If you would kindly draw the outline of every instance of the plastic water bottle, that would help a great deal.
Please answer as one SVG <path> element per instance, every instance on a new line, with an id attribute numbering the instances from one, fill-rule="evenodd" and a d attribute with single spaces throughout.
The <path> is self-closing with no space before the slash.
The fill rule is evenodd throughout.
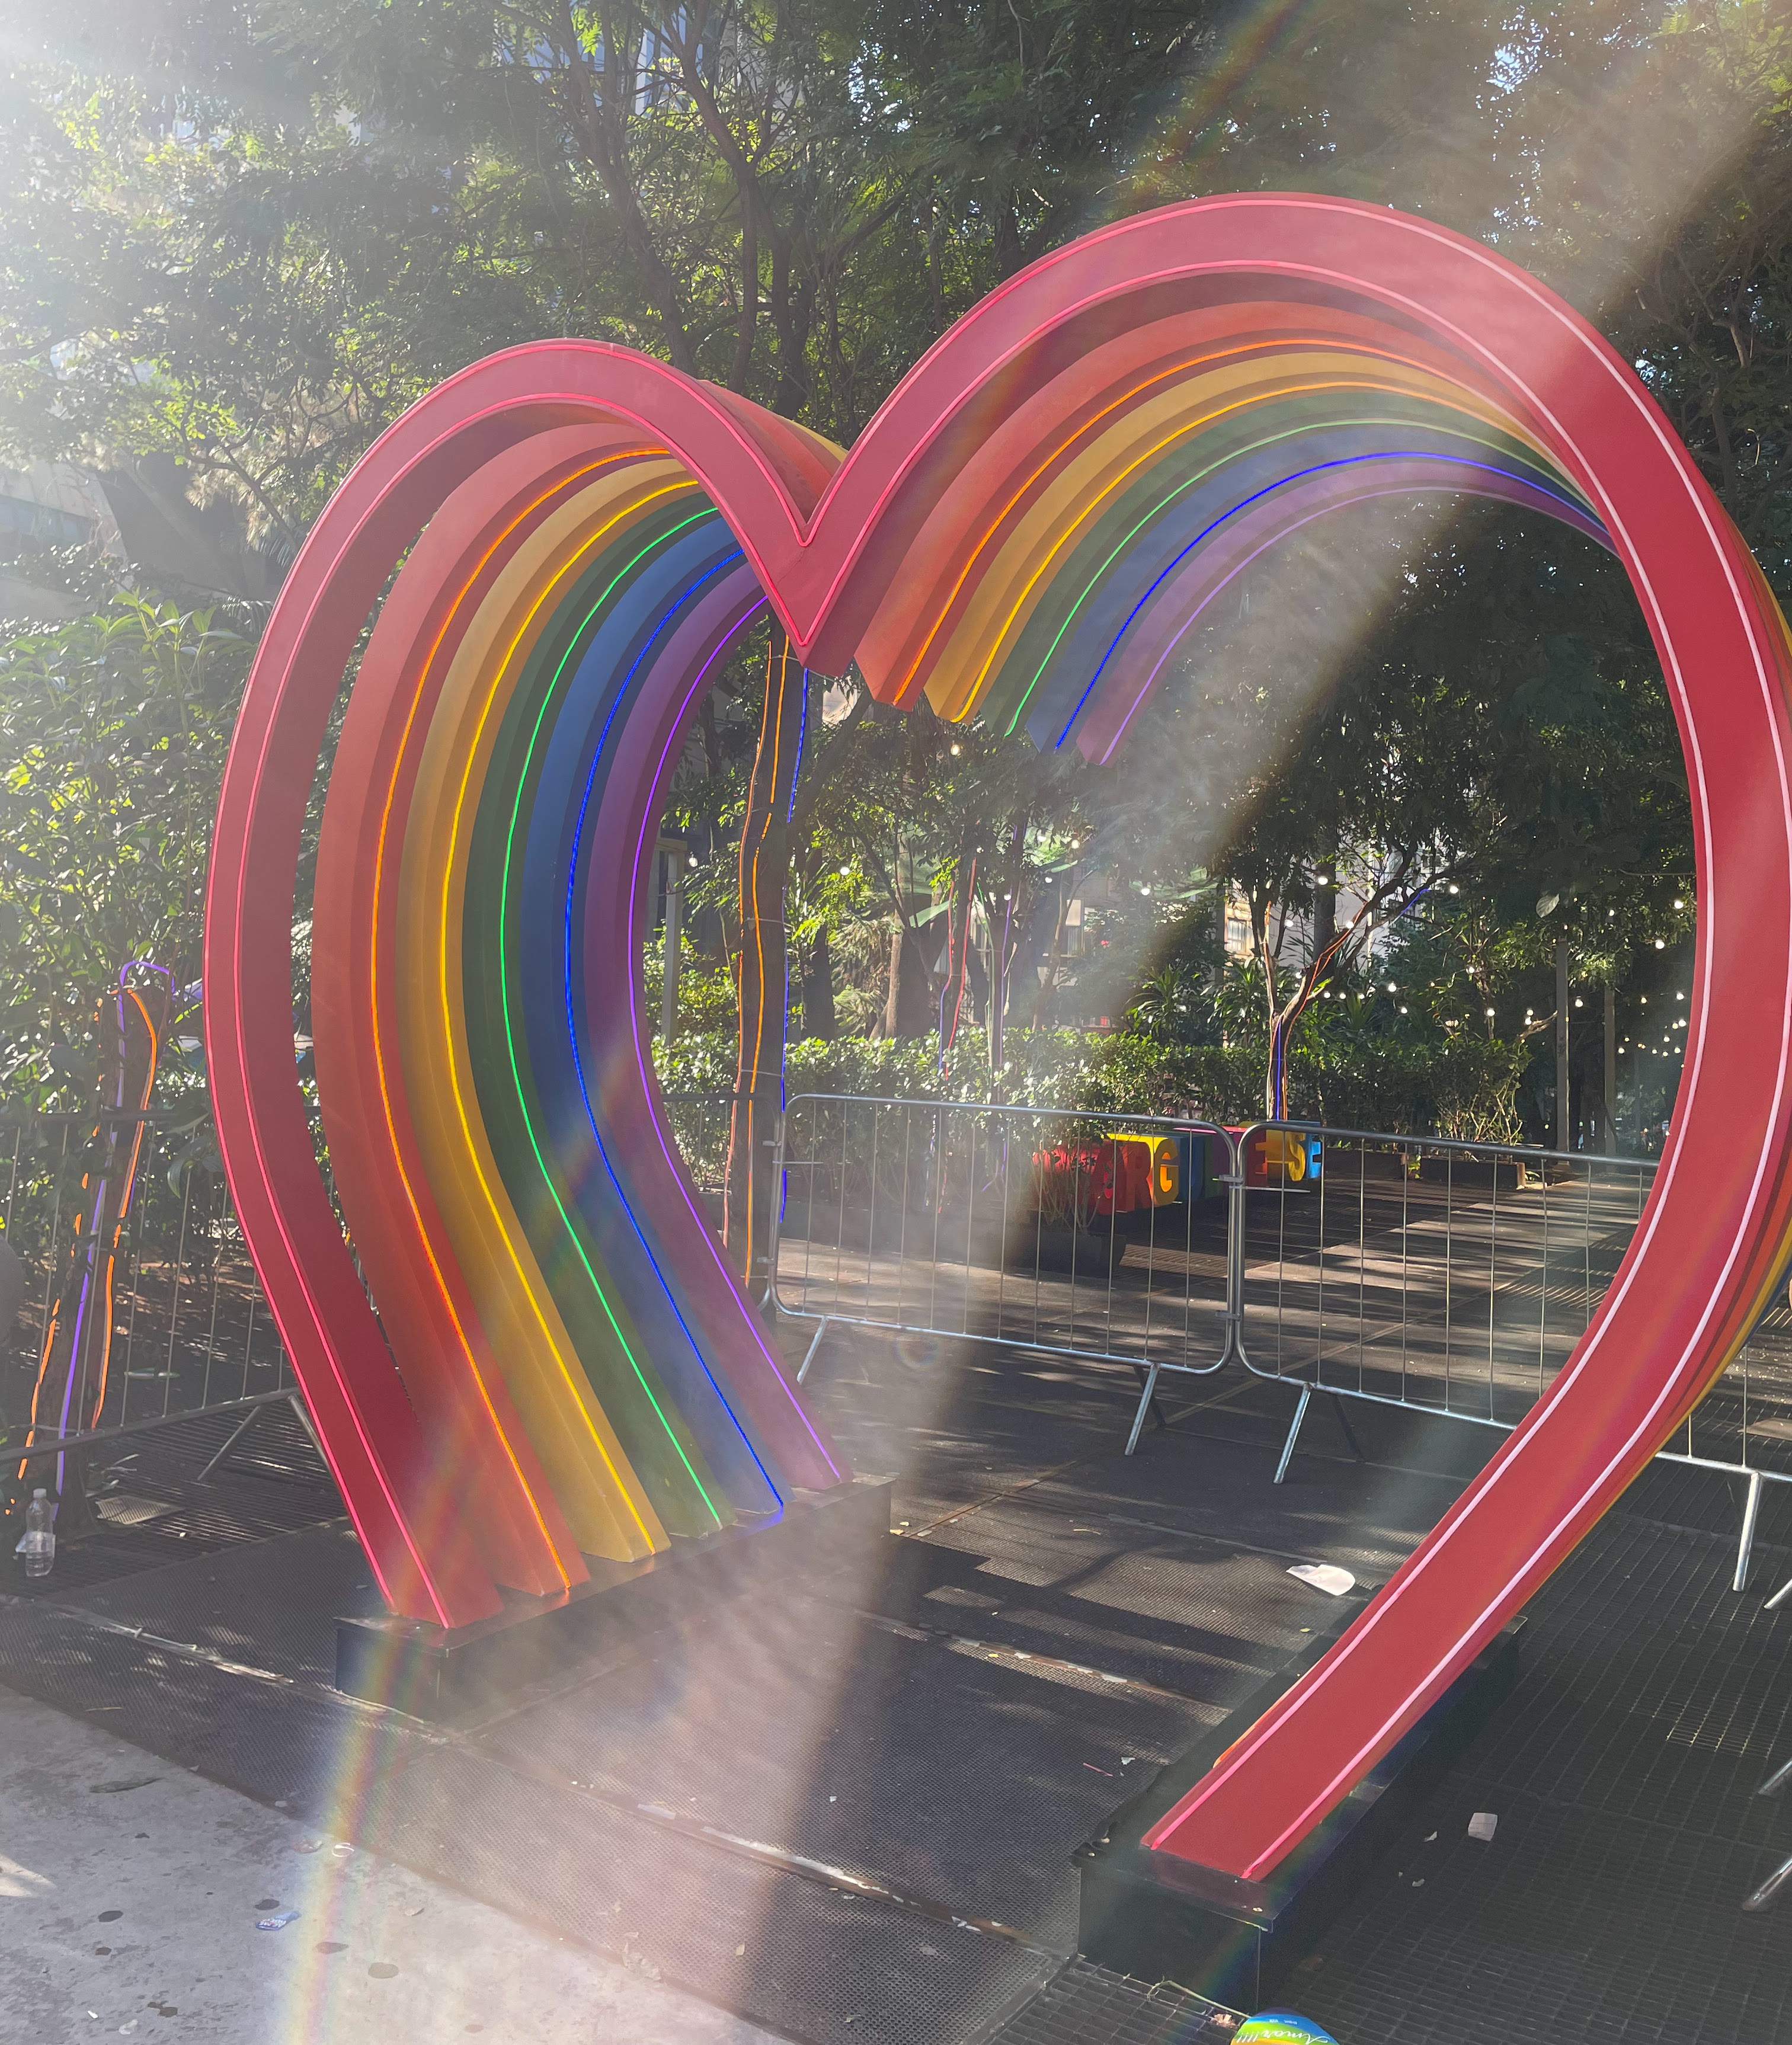
<path id="1" fill-rule="evenodd" d="M 56 1542 L 53 1513 L 45 1488 L 37 1488 L 25 1515 L 25 1531 L 15 1550 L 24 1556 L 27 1577 L 47 1577 L 53 1566 Z"/>

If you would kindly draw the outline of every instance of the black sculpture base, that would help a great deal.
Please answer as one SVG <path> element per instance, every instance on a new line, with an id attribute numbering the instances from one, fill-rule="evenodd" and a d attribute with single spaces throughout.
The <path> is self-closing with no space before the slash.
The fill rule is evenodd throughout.
<path id="1" fill-rule="evenodd" d="M 577 1664 L 615 1632 L 647 1632 L 808 1560 L 828 1559 L 888 1535 L 890 1523 L 891 1482 L 861 1479 L 823 1492 L 793 1492 L 777 1519 L 742 1523 L 700 1539 L 680 1540 L 669 1550 L 637 1562 L 617 1562 L 588 1557 L 589 1580 L 557 1599 L 511 1596 L 503 1612 L 457 1629 L 399 1617 L 338 1618 L 336 1623 L 336 1688 L 426 1720 L 451 1720 L 491 1708 Z"/>
<path id="2" fill-rule="evenodd" d="M 1516 1676 L 1521 1619 L 1508 1627 L 1361 1785 L 1262 1882 L 1251 1882 L 1144 1847 L 1143 1836 L 1320 1657 L 1357 1613 L 1347 1609 L 1326 1635 L 1304 1649 L 1234 1712 L 1114 1813 L 1100 1835 L 1081 1849 L 1080 1951 L 1100 1965 L 1146 1981 L 1168 1981 L 1235 2009 L 1261 2008 L 1351 1899 L 1416 1808 L 1511 1689 Z"/>

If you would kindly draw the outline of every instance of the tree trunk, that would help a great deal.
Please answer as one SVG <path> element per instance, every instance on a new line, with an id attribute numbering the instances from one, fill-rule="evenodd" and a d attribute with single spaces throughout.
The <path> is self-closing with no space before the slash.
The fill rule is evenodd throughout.
<path id="1" fill-rule="evenodd" d="M 955 866 L 949 902 L 946 970 L 941 996 L 939 1022 L 941 1062 L 955 1040 L 962 1015 L 969 964 L 971 913 L 978 858 L 967 834 Z"/>
<path id="2" fill-rule="evenodd" d="M 992 1099 L 1000 1103 L 1004 1096 L 1005 1022 L 1010 997 L 1010 973 L 1015 952 L 1025 927 L 1031 905 L 1022 899 L 1026 839 L 1031 812 L 1024 808 L 1009 817 L 1006 834 L 1006 889 L 990 888 L 985 896 L 985 911 L 990 935 L 991 953 L 988 1037 L 992 1078 Z"/>
<path id="3" fill-rule="evenodd" d="M 1608 1154 L 1617 1154 L 1617 1142 L 1616 1126 L 1617 1089 L 1617 1038 L 1615 1015 L 1615 990 L 1609 980 L 1603 991 L 1603 1036 L 1605 1115 L 1605 1143 Z"/>
<path id="4" fill-rule="evenodd" d="M 824 922 L 816 931 L 801 988 L 804 1034 L 809 1038 L 832 1042 L 838 1034 L 834 996 L 829 928 Z"/>
<path id="5" fill-rule="evenodd" d="M 1315 895 L 1312 911 L 1311 956 L 1316 958 L 1332 943 L 1336 934 L 1336 895 L 1332 888 L 1327 887 L 1320 889 Z"/>
<path id="6" fill-rule="evenodd" d="M 788 815 L 797 768 L 807 690 L 806 672 L 794 657 L 781 624 L 772 624 L 763 718 L 740 845 L 738 895 L 741 934 L 739 1052 L 730 1121 L 724 1234 L 733 1266 L 751 1290 L 765 1260 L 773 1193 L 772 1165 L 781 1095 L 785 1043 L 788 942 L 784 911 Z"/>
<path id="7" fill-rule="evenodd" d="M 931 978 L 919 941 L 913 930 L 904 922 L 892 937 L 889 984 L 884 1020 L 884 1035 L 891 1040 L 911 1039 L 927 1034 L 935 1024 Z"/>

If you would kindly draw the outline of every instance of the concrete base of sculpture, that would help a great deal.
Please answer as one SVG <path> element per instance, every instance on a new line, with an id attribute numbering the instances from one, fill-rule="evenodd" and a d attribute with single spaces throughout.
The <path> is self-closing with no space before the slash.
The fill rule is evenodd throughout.
<path id="1" fill-rule="evenodd" d="M 777 1519 L 746 1521 L 699 1540 L 677 1540 L 669 1550 L 636 1562 L 615 1562 L 588 1557 L 590 1579 L 556 1600 L 514 1595 L 499 1615 L 454 1630 L 402 1617 L 338 1618 L 336 1626 L 336 1688 L 424 1719 L 448 1720 L 479 1714 L 576 1666 L 618 1635 L 650 1632 L 815 1559 L 839 1560 L 854 1548 L 878 1542 L 889 1531 L 892 1483 L 862 1478 L 825 1492 L 792 1493 Z"/>
<path id="2" fill-rule="evenodd" d="M 1522 1619 L 1509 1625 L 1423 1720 L 1265 1881 L 1252 1882 L 1143 1846 L 1143 1835 L 1326 1650 L 1357 1614 L 1349 1609 L 1223 1721 L 1119 1809 L 1077 1856 L 1081 1877 L 1079 1949 L 1092 1962 L 1146 1981 L 1166 1981 L 1234 2008 L 1259 2008 L 1282 1987 L 1290 1970 L 1353 1897 L 1409 1818 L 1513 1687 L 1517 1673 Z"/>

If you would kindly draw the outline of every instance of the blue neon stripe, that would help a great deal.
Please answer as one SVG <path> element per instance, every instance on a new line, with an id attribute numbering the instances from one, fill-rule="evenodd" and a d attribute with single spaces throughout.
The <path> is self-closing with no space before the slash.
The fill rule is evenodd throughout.
<path id="1" fill-rule="evenodd" d="M 563 981 L 572 1057 L 588 1123 L 611 1184 L 696 1361 L 782 1511 L 783 1496 L 707 1363 L 630 1205 L 604 1145 L 591 1099 L 580 1046 L 576 1007 L 572 955 L 580 849 L 599 764 L 611 730 L 642 664 L 659 645 L 667 625 L 713 577 L 745 559 L 738 549 L 692 582 L 668 604 L 616 690 L 592 757 L 576 818 L 568 866 L 563 942 Z"/>
<path id="2" fill-rule="evenodd" d="M 796 745 L 796 758 L 792 770 L 791 795 L 786 817 L 787 826 L 793 818 L 805 737 L 808 690 L 810 675 L 806 666 L 802 672 L 802 685 L 803 694 L 800 714 L 800 726 Z"/>
<path id="3" fill-rule="evenodd" d="M 1344 457 L 1317 464 L 1278 479 L 1243 499 L 1212 522 L 1166 567 L 1130 613 L 1091 677 L 1053 749 L 1060 749 L 1127 630 L 1168 576 L 1207 537 L 1238 513 L 1289 483 L 1321 472 L 1370 462 L 1397 460 L 1431 460 L 1455 467 L 1501 476 L 1522 484 L 1577 510 L 1582 508 L 1573 500 L 1526 476 L 1490 464 L 1468 460 L 1455 456 L 1415 450 L 1387 450 L 1372 454 Z"/>

